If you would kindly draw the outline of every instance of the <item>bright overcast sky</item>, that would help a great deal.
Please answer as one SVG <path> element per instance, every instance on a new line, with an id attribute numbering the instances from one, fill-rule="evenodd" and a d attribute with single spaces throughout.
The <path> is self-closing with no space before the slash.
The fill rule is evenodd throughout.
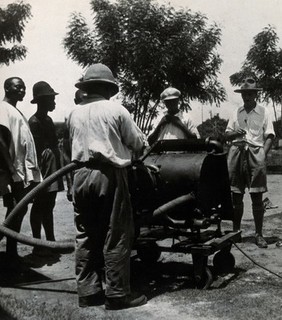
<path id="1" fill-rule="evenodd" d="M 63 121 L 64 117 L 73 106 L 73 98 L 75 90 L 74 84 L 84 71 L 74 62 L 66 57 L 61 41 L 66 33 L 66 28 L 72 12 L 80 12 L 91 22 L 90 0 L 66 0 L 62 1 L 54 0 L 26 0 L 32 7 L 32 18 L 28 22 L 25 29 L 23 43 L 28 49 L 28 54 L 25 60 L 6 66 L 1 67 L 0 81 L 2 84 L 7 77 L 14 76 L 22 77 L 27 87 L 27 93 L 24 101 L 18 105 L 27 118 L 35 112 L 35 106 L 29 103 L 32 98 L 32 87 L 35 82 L 43 80 L 48 82 L 59 94 L 56 99 L 57 104 L 56 109 L 51 115 L 55 121 Z M 209 116 L 211 110 L 212 114 L 219 113 L 221 117 L 228 118 L 231 110 L 240 105 L 241 99 L 239 94 L 234 93 L 229 81 L 229 76 L 233 73 L 239 71 L 255 35 L 261 32 L 263 28 L 269 24 L 276 27 L 278 35 L 282 37 L 282 1 L 278 0 L 171 0 L 169 3 L 177 8 L 182 7 L 188 8 L 195 12 L 199 11 L 207 16 L 210 23 L 216 22 L 222 30 L 222 37 L 221 46 L 218 50 L 223 61 L 219 78 L 226 89 L 228 96 L 227 101 L 219 108 L 204 106 L 202 115 L 201 105 L 197 103 L 192 103 L 192 110 L 190 115 L 197 124 L 201 123 L 202 117 L 205 121 Z M 0 0 L 0 6 L 4 6 L 14 1 Z M 3 98 L 3 88 L 0 92 L 0 97 Z M 168 2 L 159 0 L 160 3 Z"/>

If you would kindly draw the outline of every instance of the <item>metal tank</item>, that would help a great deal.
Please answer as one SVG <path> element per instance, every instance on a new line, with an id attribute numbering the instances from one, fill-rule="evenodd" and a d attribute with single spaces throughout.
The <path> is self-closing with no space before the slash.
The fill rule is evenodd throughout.
<path id="1" fill-rule="evenodd" d="M 226 156 L 220 143 L 209 139 L 191 140 L 165 140 L 159 141 L 139 160 L 134 163 L 129 171 L 129 183 L 135 216 L 137 236 L 135 247 L 139 258 L 146 263 L 151 263 L 158 260 L 162 252 L 175 252 L 188 253 L 192 255 L 195 282 L 197 287 L 207 289 L 213 281 L 213 275 L 208 265 L 208 256 L 214 255 L 213 262 L 214 270 L 220 272 L 229 272 L 235 267 L 235 260 L 230 251 L 233 242 L 238 240 L 241 232 L 221 231 L 221 220 L 233 220 L 233 211 Z M 167 240 L 172 240 L 171 244 Z"/>

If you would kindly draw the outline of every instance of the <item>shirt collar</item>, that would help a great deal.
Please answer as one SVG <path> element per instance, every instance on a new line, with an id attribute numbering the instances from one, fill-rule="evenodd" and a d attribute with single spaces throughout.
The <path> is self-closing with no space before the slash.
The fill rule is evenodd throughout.
<path id="1" fill-rule="evenodd" d="M 258 108 L 258 104 L 256 104 L 255 108 L 254 108 L 249 112 L 251 113 L 252 112 L 256 112 L 254 113 L 260 114 L 261 113 L 260 110 L 262 109 Z M 239 109 L 239 113 L 243 112 L 244 110 L 246 112 L 245 108 L 243 107 L 245 106 L 241 106 Z"/>
<path id="2" fill-rule="evenodd" d="M 98 94 L 88 94 L 84 101 L 82 102 L 88 103 L 96 101 L 107 100 L 104 97 Z"/>
<path id="3" fill-rule="evenodd" d="M 175 116 L 179 118 L 180 119 L 184 118 L 183 117 L 183 111 L 179 110 L 180 111 L 173 116 Z M 168 112 L 166 111 L 165 115 L 168 115 Z"/>

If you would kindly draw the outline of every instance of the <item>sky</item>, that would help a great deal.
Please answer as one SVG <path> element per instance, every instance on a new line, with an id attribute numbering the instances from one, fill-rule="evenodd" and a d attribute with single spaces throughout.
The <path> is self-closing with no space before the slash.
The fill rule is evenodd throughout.
<path id="1" fill-rule="evenodd" d="M 66 0 L 62 1 L 54 0 L 26 0 L 32 7 L 31 11 L 33 16 L 26 25 L 22 44 L 28 48 L 27 58 L 22 61 L 18 61 L 8 66 L 1 66 L 0 79 L 1 84 L 9 77 L 18 76 L 24 80 L 27 90 L 25 100 L 17 105 L 28 119 L 36 110 L 36 105 L 29 104 L 32 97 L 32 87 L 37 81 L 46 80 L 59 94 L 56 98 L 56 108 L 50 116 L 56 121 L 64 121 L 65 117 L 73 107 L 73 99 L 76 88 L 73 86 L 82 75 L 84 71 L 79 65 L 67 57 L 62 44 L 63 37 L 66 35 L 68 22 L 72 12 L 81 12 L 91 25 L 92 18 L 90 6 L 90 0 Z M 219 80 L 225 88 L 227 93 L 227 101 L 223 102 L 219 108 L 208 105 L 203 106 L 197 102 L 191 102 L 192 110 L 189 115 L 196 125 L 218 113 L 221 117 L 227 119 L 235 108 L 241 105 L 241 95 L 233 92 L 235 88 L 231 86 L 229 79 L 230 75 L 239 71 L 255 36 L 267 25 L 273 25 L 276 29 L 278 36 L 282 36 L 282 1 L 278 0 L 173 0 L 169 1 L 157 0 L 161 4 L 169 4 L 178 8 L 186 8 L 194 12 L 200 12 L 207 16 L 209 24 L 216 23 L 222 30 L 221 46 L 217 50 L 223 61 L 220 71 Z M 10 0 L 0 0 L 0 7 L 5 7 L 8 3 L 15 2 Z M 0 100 L 4 95 L 4 91 L 0 90 Z M 271 106 L 266 106 L 272 112 Z"/>

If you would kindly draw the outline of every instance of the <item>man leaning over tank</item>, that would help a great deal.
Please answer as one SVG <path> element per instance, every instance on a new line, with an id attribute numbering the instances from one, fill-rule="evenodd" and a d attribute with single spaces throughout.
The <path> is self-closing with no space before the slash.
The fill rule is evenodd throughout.
<path id="1" fill-rule="evenodd" d="M 167 110 L 166 114 L 162 118 L 155 129 L 148 138 L 148 141 L 150 145 L 154 144 L 157 140 L 176 139 L 192 139 L 200 138 L 199 132 L 195 126 L 190 119 L 184 119 L 184 114 L 179 108 L 179 104 L 181 93 L 179 90 L 173 87 L 168 87 L 161 93 L 160 98 L 165 105 Z"/>

